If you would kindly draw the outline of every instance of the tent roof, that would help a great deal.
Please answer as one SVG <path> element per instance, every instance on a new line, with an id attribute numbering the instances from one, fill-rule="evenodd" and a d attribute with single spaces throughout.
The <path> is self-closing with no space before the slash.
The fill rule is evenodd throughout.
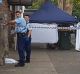
<path id="1" fill-rule="evenodd" d="M 33 23 L 73 23 L 77 22 L 77 19 L 74 17 L 68 14 L 64 11 L 60 9 L 56 6 L 54 5 L 50 2 L 46 2 L 46 4 L 45 2 L 43 6 L 42 4 L 42 7 L 31 15 L 30 22 Z"/>

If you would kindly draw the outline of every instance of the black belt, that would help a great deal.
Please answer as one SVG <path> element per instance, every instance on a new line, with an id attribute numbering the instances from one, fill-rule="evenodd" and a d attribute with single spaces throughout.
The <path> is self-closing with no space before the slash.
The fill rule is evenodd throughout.
<path id="1" fill-rule="evenodd" d="M 27 35 L 27 33 L 17 33 L 17 35 Z"/>

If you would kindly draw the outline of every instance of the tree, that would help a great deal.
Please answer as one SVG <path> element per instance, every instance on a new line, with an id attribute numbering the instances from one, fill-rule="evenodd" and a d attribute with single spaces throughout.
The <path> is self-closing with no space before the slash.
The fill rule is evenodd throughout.
<path id="1" fill-rule="evenodd" d="M 0 8 L 0 19 L 1 17 L 0 24 L 0 65 L 4 64 L 3 63 L 2 57 L 4 57 L 7 53 L 9 48 L 8 47 L 8 27 L 6 26 L 4 26 L 4 22 L 8 21 L 9 19 L 9 14 L 8 9 L 9 11 L 8 6 L 7 2 L 8 4 L 7 0 L 4 0 L 2 6 L 1 7 L 3 8 Z"/>
<path id="2" fill-rule="evenodd" d="M 32 9 L 36 9 L 40 8 L 40 6 L 47 0 L 34 0 L 33 4 L 31 5 L 33 6 L 29 6 L 25 8 Z M 57 0 L 50 0 L 54 3 L 57 4 Z"/>
<path id="3" fill-rule="evenodd" d="M 80 18 L 80 0 L 74 0 L 73 3 L 73 15 L 79 18 Z"/>
<path id="4" fill-rule="evenodd" d="M 37 9 L 43 4 L 45 0 L 34 0 L 32 4 L 32 6 L 25 7 L 28 9 Z"/>

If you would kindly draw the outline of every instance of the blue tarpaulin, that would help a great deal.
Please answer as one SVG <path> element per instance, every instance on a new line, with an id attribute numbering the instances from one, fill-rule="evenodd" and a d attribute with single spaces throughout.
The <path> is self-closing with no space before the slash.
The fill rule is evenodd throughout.
<path id="1" fill-rule="evenodd" d="M 64 11 L 60 9 L 56 6 L 50 2 L 45 2 L 40 9 L 35 12 L 31 15 L 30 22 L 33 23 L 56 23 L 61 24 L 59 23 L 63 24 L 61 23 L 67 23 L 68 24 L 77 22 L 77 19 L 74 17 L 70 15 Z"/>

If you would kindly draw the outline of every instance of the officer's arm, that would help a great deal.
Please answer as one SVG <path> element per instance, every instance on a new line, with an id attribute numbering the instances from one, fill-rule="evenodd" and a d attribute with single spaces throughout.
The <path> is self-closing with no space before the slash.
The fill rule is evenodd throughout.
<path id="1" fill-rule="evenodd" d="M 28 35 L 28 37 L 30 37 L 32 33 L 32 30 L 29 30 Z"/>
<path id="2" fill-rule="evenodd" d="M 31 25 L 29 22 L 27 25 L 28 31 L 29 29 L 28 36 L 29 38 L 32 34 L 32 30 Z"/>
<path id="3" fill-rule="evenodd" d="M 8 22 L 7 25 L 15 25 L 16 21 L 14 20 L 12 20 Z"/>

